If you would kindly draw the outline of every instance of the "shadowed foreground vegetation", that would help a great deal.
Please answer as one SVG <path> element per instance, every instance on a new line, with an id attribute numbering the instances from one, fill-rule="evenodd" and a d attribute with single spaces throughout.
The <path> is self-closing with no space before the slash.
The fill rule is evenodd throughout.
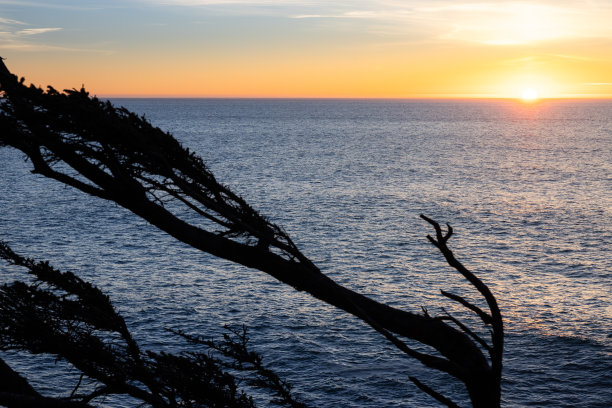
<path id="1" fill-rule="evenodd" d="M 66 398 L 44 398 L 6 364 L 0 364 L 0 405 L 11 407 L 35 406 L 40 407 L 66 406 L 85 407 L 95 398 L 113 394 L 125 394 L 155 407 L 255 407 L 253 400 L 237 388 L 243 379 L 248 385 L 272 393 L 272 403 L 296 408 L 304 406 L 291 397 L 290 387 L 275 374 L 263 366 L 261 357 L 247 348 L 246 330 L 229 330 L 222 341 L 218 342 L 180 332 L 174 332 L 203 351 L 197 352 L 182 352 L 178 354 L 142 350 L 131 334 L 124 320 L 115 310 L 109 298 L 98 289 L 70 272 L 62 272 L 51 267 L 48 262 L 36 262 L 18 255 L 5 243 L 0 242 L 0 258 L 8 264 L 25 268 L 33 280 L 29 283 L 18 281 L 0 286 L 0 349 L 28 351 L 37 354 L 51 354 L 67 361 L 81 373 L 81 379 L 74 389 L 65 391 Z M 234 373 L 245 372 L 247 376 L 237 379 Z M 84 377 L 88 379 L 86 387 L 79 387 Z"/>
<path id="2" fill-rule="evenodd" d="M 0 106 L 0 145 L 17 149 L 24 153 L 33 166 L 33 173 L 56 180 L 90 195 L 114 202 L 179 240 L 200 250 L 270 275 L 281 282 L 355 316 L 382 335 L 404 353 L 433 369 L 446 373 L 464 384 L 474 407 L 496 407 L 500 404 L 503 343 L 503 323 L 496 300 L 486 285 L 456 259 L 446 244 L 454 232 L 448 223 L 446 233 L 435 220 L 420 216 L 435 229 L 435 236 L 427 236 L 452 267 L 468 281 L 484 299 L 484 308 L 465 298 L 443 291 L 442 295 L 474 312 L 490 330 L 491 338 L 487 341 L 452 315 L 434 316 L 401 310 L 378 302 L 334 282 L 301 252 L 285 231 L 262 216 L 243 199 L 215 179 L 201 158 L 181 145 L 174 137 L 153 126 L 142 117 L 91 96 L 83 89 L 60 92 L 50 87 L 45 91 L 34 86 L 26 86 L 0 62 L 0 90 L 4 98 Z M 152 406 L 240 406 L 251 403 L 226 377 L 219 362 L 201 357 L 141 352 L 130 336 L 120 316 L 113 314 L 109 303 L 104 308 L 110 316 L 108 321 L 88 321 L 90 311 L 83 303 L 66 311 L 56 310 L 60 317 L 64 312 L 78 316 L 75 328 L 81 337 L 70 338 L 75 349 L 91 340 L 100 346 L 92 355 L 102 357 L 109 365 L 99 367 L 95 361 L 78 360 L 84 375 L 101 380 L 109 377 L 115 385 L 115 375 L 120 375 L 125 394 L 147 393 L 138 398 Z M 66 353 L 65 348 L 43 349 L 25 316 L 8 319 L 10 325 L 22 325 L 31 337 L 13 348 L 53 354 L 79 367 Z M 193 397 L 196 378 L 206 383 L 210 393 L 228 394 L 228 405 L 216 405 Z M 96 323 L 123 342 L 122 355 L 107 350 L 102 338 L 95 340 Z M 452 401 L 415 378 L 410 378 L 419 388 L 447 406 L 457 406 Z M 428 354 L 410 348 L 402 338 L 413 340 L 434 349 L 436 353 Z M 25 299 L 33 288 L 21 282 L 10 290 L 20 290 Z M 40 324 L 52 323 L 58 316 L 41 313 L 37 318 Z M 40 296 L 54 305 L 51 294 L 35 292 L 34 297 Z M 15 340 L 8 330 L 5 350 Z M 232 344 L 243 344 L 244 336 L 234 339 Z M 48 281 L 53 290 L 67 290 Z M 203 344 L 223 354 L 221 347 Z M 72 299 L 73 294 L 65 293 L 59 299 Z M 87 403 L 87 399 L 68 399 L 72 402 Z M 191 373 L 188 380 L 182 380 L 185 370 Z M 182 397 L 177 396 L 179 386 L 184 388 Z M 100 303 L 103 296 L 97 291 L 95 297 Z M 156 382 L 160 376 L 166 376 L 161 385 Z M 84 287 L 89 285 L 81 281 L 77 286 Z"/>

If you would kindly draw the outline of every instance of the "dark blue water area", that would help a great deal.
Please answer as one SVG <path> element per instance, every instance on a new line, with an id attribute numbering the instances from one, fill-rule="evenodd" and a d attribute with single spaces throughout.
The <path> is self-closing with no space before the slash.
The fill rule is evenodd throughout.
<path id="1" fill-rule="evenodd" d="M 509 101 L 124 99 L 112 101 L 146 116 L 155 125 L 174 134 L 184 145 L 201 155 L 214 174 L 268 218 L 285 229 L 303 252 L 334 280 L 373 298 L 416 313 L 423 306 L 436 315 L 444 308 L 474 324 L 472 318 L 438 293 L 441 288 L 477 300 L 474 291 L 450 268 L 427 240 L 431 228 L 417 216 L 421 213 L 453 225 L 456 234 L 449 243 L 459 259 L 483 279 L 499 299 L 506 326 L 503 407 L 612 407 L 612 102 L 559 100 L 528 104 Z M 173 328 L 207 336 L 220 336 L 224 324 L 248 326 L 253 348 L 264 355 L 264 361 L 295 387 L 295 395 L 312 407 L 431 407 L 440 406 L 408 381 L 414 375 L 465 406 L 469 404 L 462 385 L 404 356 L 359 320 L 283 285 L 263 273 L 229 263 L 183 245 L 114 204 L 93 198 L 30 173 L 31 166 L 18 152 L 0 148 L 0 233 L 18 252 L 52 262 L 96 284 L 109 295 L 144 348 L 173 351 L 190 347 L 164 329 Z M 73 369 L 51 358 L 3 353 L 4 357 L 44 392 L 69 394 L 79 378 Z M 129 399 L 105 399 L 99 406 L 135 406 Z M 2 266 L 3 282 L 22 276 L 17 270 Z"/>

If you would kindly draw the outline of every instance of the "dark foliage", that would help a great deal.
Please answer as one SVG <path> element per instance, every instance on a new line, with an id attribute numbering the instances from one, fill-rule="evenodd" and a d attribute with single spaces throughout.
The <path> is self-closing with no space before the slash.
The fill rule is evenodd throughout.
<path id="1" fill-rule="evenodd" d="M 248 349 L 246 331 L 232 331 L 219 342 L 178 333 L 190 342 L 200 346 L 201 352 L 188 351 L 177 354 L 142 350 L 129 332 L 124 320 L 115 310 L 108 297 L 95 287 L 70 272 L 61 272 L 51 267 L 48 262 L 36 262 L 15 254 L 8 245 L 0 241 L 0 258 L 12 265 L 23 266 L 34 279 L 29 283 L 18 281 L 0 286 L 0 350 L 25 350 L 35 354 L 46 353 L 67 361 L 88 379 L 95 381 L 95 389 L 85 394 L 77 392 L 80 382 L 66 398 L 43 398 L 8 368 L 1 377 L 21 382 L 21 388 L 13 388 L 10 398 L 0 392 L 0 405 L 19 407 L 26 401 L 37 399 L 40 406 L 62 403 L 85 407 L 92 399 L 111 394 L 126 394 L 153 407 L 254 407 L 253 400 L 238 389 L 239 382 L 228 370 L 249 372 L 249 385 L 272 392 L 273 403 L 293 407 L 303 407 L 291 397 L 289 386 L 263 365 L 260 356 Z"/>

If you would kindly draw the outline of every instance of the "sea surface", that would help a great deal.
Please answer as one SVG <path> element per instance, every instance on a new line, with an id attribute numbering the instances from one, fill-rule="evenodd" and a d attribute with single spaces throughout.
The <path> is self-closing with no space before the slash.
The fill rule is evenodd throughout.
<path id="1" fill-rule="evenodd" d="M 475 324 L 457 305 L 440 295 L 441 288 L 480 302 L 479 298 L 425 238 L 433 229 L 418 216 L 422 213 L 454 227 L 455 235 L 448 243 L 460 260 L 487 283 L 500 302 L 506 333 L 502 405 L 506 407 L 612 407 L 612 101 L 558 100 L 527 104 L 510 100 L 274 100 L 222 99 L 119 99 L 111 101 L 145 116 L 201 156 L 219 180 L 245 198 L 254 208 L 287 231 L 301 250 L 331 278 L 350 288 L 404 310 L 441 314 L 448 310 Z M 48 260 L 57 267 L 70 270 L 104 290 L 124 316 L 139 342 L 150 349 L 173 351 L 187 346 L 164 328 L 180 329 L 207 337 L 219 337 L 225 325 L 247 325 L 253 349 L 263 354 L 265 363 L 293 385 L 296 397 L 312 407 L 439 407 L 407 379 L 412 375 L 467 407 L 468 400 L 461 384 L 401 354 L 361 321 L 278 282 L 267 274 L 223 261 L 183 245 L 120 207 L 30 173 L 31 166 L 19 152 L 0 148 L 0 236 L 21 254 Z M 47 393 L 69 394 L 79 378 L 73 370 L 50 358 L 3 352 L 2 356 Z M 99 406 L 133 406 L 133 400 L 99 400 Z M 3 266 L 2 281 L 11 281 L 16 272 Z"/>

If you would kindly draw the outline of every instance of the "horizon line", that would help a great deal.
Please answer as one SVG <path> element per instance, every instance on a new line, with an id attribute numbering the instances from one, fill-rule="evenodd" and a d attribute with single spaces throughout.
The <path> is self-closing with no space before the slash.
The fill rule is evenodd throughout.
<path id="1" fill-rule="evenodd" d="M 455 95 L 405 96 L 401 97 L 391 96 L 377 96 L 373 97 L 365 96 L 262 96 L 218 95 L 168 95 L 118 94 L 105 94 L 97 95 L 90 93 L 92 96 L 103 99 L 262 99 L 275 100 L 291 99 L 310 100 L 516 100 L 520 101 L 523 99 L 519 96 L 497 96 L 475 95 Z M 612 94 L 570 94 L 561 96 L 539 97 L 533 102 L 556 100 L 612 100 Z"/>

